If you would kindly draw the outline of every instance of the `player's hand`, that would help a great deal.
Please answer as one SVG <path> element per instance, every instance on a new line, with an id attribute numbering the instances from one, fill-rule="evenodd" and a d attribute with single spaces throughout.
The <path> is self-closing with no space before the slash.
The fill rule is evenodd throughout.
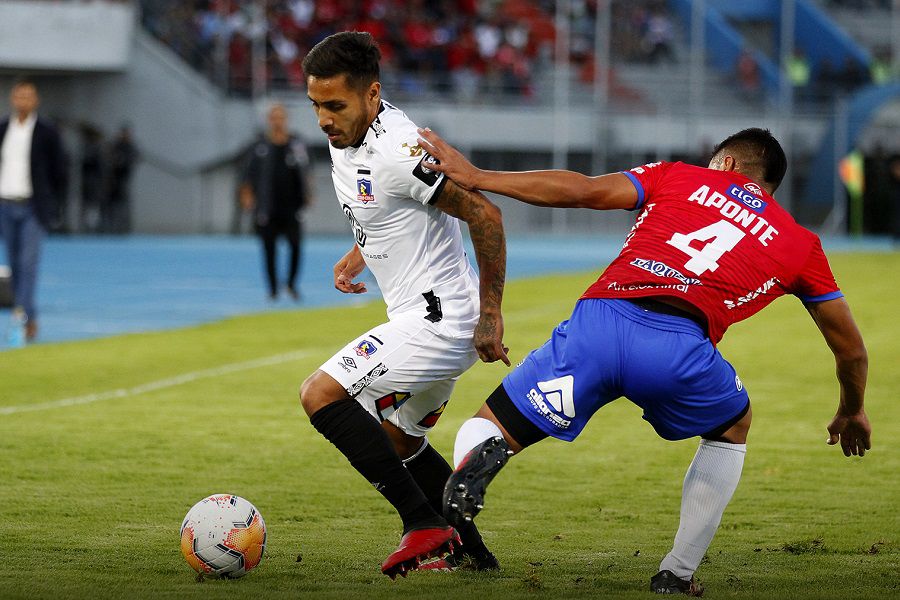
<path id="1" fill-rule="evenodd" d="M 499 312 L 482 312 L 474 333 L 474 344 L 479 356 L 482 361 L 489 363 L 500 360 L 508 366 L 512 366 L 507 354 L 509 350 L 502 342 L 504 328 L 502 316 Z"/>
<path id="2" fill-rule="evenodd" d="M 871 448 L 870 438 L 871 434 L 871 427 L 864 411 L 850 415 L 838 412 L 828 426 L 829 437 L 827 443 L 832 446 L 840 443 L 844 454 L 848 457 L 852 455 L 864 456 L 866 450 Z"/>
<path id="3" fill-rule="evenodd" d="M 457 150 L 428 128 L 418 128 L 419 137 L 418 142 L 423 149 L 440 162 L 439 164 L 428 164 L 429 169 L 436 170 L 443 173 L 459 185 L 468 190 L 477 190 L 476 180 L 480 170 L 473 165 Z"/>
<path id="4" fill-rule="evenodd" d="M 354 248 L 346 254 L 335 264 L 333 269 L 334 277 L 334 287 L 338 290 L 344 293 L 359 294 L 368 292 L 364 282 L 353 283 L 353 279 L 359 275 L 365 267 L 365 263 L 358 249 L 355 245 Z"/>

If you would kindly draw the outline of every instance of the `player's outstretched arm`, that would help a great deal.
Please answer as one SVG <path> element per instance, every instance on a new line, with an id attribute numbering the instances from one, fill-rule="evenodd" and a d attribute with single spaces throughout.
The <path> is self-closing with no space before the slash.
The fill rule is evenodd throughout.
<path id="1" fill-rule="evenodd" d="M 864 399 L 868 365 L 867 352 L 861 335 L 844 297 L 822 302 L 805 304 L 835 357 L 837 374 L 841 390 L 839 406 L 836 414 L 828 427 L 830 445 L 840 444 L 845 456 L 857 455 L 863 456 L 870 447 L 871 428 L 864 410 Z"/>
<path id="2" fill-rule="evenodd" d="M 335 288 L 344 293 L 349 293 L 358 294 L 367 292 L 366 284 L 364 282 L 354 283 L 353 279 L 361 273 L 365 267 L 365 263 L 358 246 L 354 244 L 353 248 L 340 259 L 334 266 L 333 271 Z"/>
<path id="3" fill-rule="evenodd" d="M 439 160 L 441 164 L 429 165 L 432 169 L 440 171 L 466 189 L 473 190 L 478 189 L 504 195 L 532 205 L 571 208 L 587 208 L 600 210 L 613 209 L 630 209 L 636 206 L 638 195 L 633 183 L 624 175 L 619 173 L 590 177 L 572 171 L 558 170 L 507 172 L 483 170 L 472 165 L 461 153 L 430 129 L 420 129 L 418 142 L 430 154 Z"/>
<path id="4" fill-rule="evenodd" d="M 501 360 L 509 367 L 508 350 L 503 344 L 504 331 L 501 305 L 505 281 L 506 257 L 505 237 L 500 210 L 481 193 L 463 189 L 451 180 L 446 182 L 435 204 L 437 208 L 467 223 L 475 251 L 480 277 L 480 318 L 475 330 L 474 343 L 480 357 L 485 363 Z"/>

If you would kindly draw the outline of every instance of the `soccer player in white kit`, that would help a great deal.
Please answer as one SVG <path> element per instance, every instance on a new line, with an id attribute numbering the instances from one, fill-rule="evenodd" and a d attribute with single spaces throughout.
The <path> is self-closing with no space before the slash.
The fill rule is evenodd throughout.
<path id="1" fill-rule="evenodd" d="M 478 360 L 510 362 L 502 343 L 503 323 L 500 309 L 505 277 L 505 242 L 500 211 L 479 192 L 466 191 L 430 167 L 434 160 L 418 146 L 416 125 L 401 111 L 380 98 L 379 49 L 368 33 L 343 32 L 328 37 L 313 48 L 303 61 L 309 96 L 320 127 L 329 138 L 335 193 L 355 236 L 355 245 L 334 267 L 335 288 L 346 293 L 365 293 L 365 283 L 353 281 L 367 266 L 375 276 L 387 306 L 388 321 L 356 337 L 304 381 L 300 401 L 311 422 L 397 510 L 404 524 L 400 546 L 382 563 L 382 572 L 391 577 L 419 567 L 424 560 L 452 552 L 437 561 L 443 568 L 464 562 L 482 570 L 499 568 L 473 524 L 463 525 L 457 533 L 441 516 L 442 491 L 452 469 L 425 437 L 443 412 L 458 377 Z M 476 274 L 465 255 L 459 220 L 467 222 L 481 275 Z"/>

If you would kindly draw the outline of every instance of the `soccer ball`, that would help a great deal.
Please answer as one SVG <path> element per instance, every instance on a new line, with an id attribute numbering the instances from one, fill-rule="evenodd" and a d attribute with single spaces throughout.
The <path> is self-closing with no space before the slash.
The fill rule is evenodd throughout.
<path id="1" fill-rule="evenodd" d="M 262 558 L 266 543 L 266 527 L 262 516 L 252 503 L 243 498 L 228 494 L 215 494 L 200 501 L 189 510 L 181 526 L 181 550 L 189 565 L 200 574 L 228 578 L 240 578 L 258 565 Z"/>

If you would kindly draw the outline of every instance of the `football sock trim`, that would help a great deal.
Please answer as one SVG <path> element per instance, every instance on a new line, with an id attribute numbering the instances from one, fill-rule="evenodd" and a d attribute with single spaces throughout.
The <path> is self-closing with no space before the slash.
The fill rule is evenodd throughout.
<path id="1" fill-rule="evenodd" d="M 446 523 L 442 516 L 431 507 L 427 499 L 399 457 L 389 437 L 380 424 L 356 400 L 344 399 L 329 404 L 317 411 L 310 419 L 312 425 L 342 453 L 347 457 L 353 467 L 383 495 L 395 508 L 403 521 L 404 532 L 425 527 L 444 527 Z"/>
<path id="2" fill-rule="evenodd" d="M 702 440 L 684 479 L 679 529 L 676 535 L 672 549 L 660 564 L 659 570 L 669 570 L 682 579 L 688 580 L 698 567 L 710 544 L 720 523 L 723 514 L 740 480 L 747 445 L 706 440 Z"/>
<path id="3" fill-rule="evenodd" d="M 454 468 L 458 467 L 467 454 L 474 448 L 483 442 L 494 437 L 503 437 L 502 432 L 496 424 L 489 420 L 479 417 L 474 417 L 463 423 L 459 430 L 455 441 L 453 458 L 454 462 Z"/>

